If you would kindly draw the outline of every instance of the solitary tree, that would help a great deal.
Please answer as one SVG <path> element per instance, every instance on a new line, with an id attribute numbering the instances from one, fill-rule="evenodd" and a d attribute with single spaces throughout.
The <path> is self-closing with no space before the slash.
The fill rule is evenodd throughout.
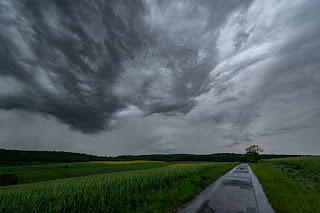
<path id="1" fill-rule="evenodd" d="M 259 153 L 265 151 L 257 145 L 251 145 L 250 147 L 246 148 L 246 157 L 249 162 L 256 163 L 259 159 Z"/>

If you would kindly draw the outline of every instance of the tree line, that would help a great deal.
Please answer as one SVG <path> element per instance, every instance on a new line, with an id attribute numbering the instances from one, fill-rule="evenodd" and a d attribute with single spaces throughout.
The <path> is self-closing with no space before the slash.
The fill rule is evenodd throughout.
<path id="1" fill-rule="evenodd" d="M 48 163 L 59 162 L 63 163 L 74 162 L 97 161 L 122 161 L 143 160 L 164 161 L 168 162 L 179 161 L 198 161 L 221 162 L 247 162 L 249 158 L 245 155 L 232 153 L 220 153 L 199 155 L 191 154 L 167 154 L 145 155 L 126 155 L 114 157 L 102 156 L 97 156 L 79 153 L 66 152 L 58 151 L 30 151 L 10 150 L 0 149 L 0 165 L 20 165 L 40 163 Z M 259 155 L 259 159 L 290 157 L 296 156 L 298 155 Z"/>

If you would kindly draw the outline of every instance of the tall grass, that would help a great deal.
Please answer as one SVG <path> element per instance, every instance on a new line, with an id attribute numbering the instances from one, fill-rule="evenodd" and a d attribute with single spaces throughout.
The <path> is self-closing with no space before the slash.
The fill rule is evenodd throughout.
<path id="1" fill-rule="evenodd" d="M 320 156 L 307 156 L 305 157 L 294 157 L 290 158 L 274 159 L 262 160 L 261 163 L 268 165 L 281 165 L 295 170 L 299 170 L 307 175 L 320 175 Z"/>
<path id="2" fill-rule="evenodd" d="M 55 181 L 4 187 L 0 187 L 0 212 L 132 212 L 141 205 L 135 201 L 128 203 L 133 198 L 139 200 L 139 195 L 159 191 L 171 186 L 175 183 L 192 176 L 210 171 L 218 177 L 226 172 L 236 165 L 236 163 L 211 163 L 209 164 L 202 164 L 174 167 L 169 167 L 139 171 L 123 172 L 77 178 L 73 178 Z M 167 197 L 167 203 L 175 197 Z M 127 202 L 129 206 L 120 207 Z M 132 204 L 138 205 L 130 208 L 131 203 Z M 141 204 L 142 206 L 144 202 L 140 200 Z M 160 196 L 158 194 L 153 196 Z"/>
<path id="3" fill-rule="evenodd" d="M 273 207 L 277 213 L 313 213 L 320 212 L 320 197 L 318 193 L 309 190 L 303 183 L 289 177 L 283 172 L 269 167 L 264 164 L 249 164 L 261 183 L 267 196 Z"/>
<path id="4" fill-rule="evenodd" d="M 307 188 L 320 194 L 320 156 L 306 156 L 304 157 L 298 157 L 278 159 L 274 159 L 264 160 L 259 163 L 261 164 L 280 171 L 284 173 L 289 177 L 305 184 Z"/>

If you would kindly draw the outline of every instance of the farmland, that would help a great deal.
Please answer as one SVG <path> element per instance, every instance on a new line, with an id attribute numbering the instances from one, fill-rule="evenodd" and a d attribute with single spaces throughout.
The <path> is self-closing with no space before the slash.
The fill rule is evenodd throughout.
<path id="1" fill-rule="evenodd" d="M 192 198 L 212 182 L 239 163 L 208 163 L 206 164 L 201 164 L 178 166 L 150 169 L 135 171 L 130 171 L 80 177 L 21 185 L 0 187 L 0 212 L 107 212 L 166 212 L 171 211 Z"/>
<path id="2" fill-rule="evenodd" d="M 151 168 L 159 168 L 169 166 L 163 162 L 137 161 L 136 162 L 132 161 L 133 162 L 112 162 L 108 163 L 88 162 L 64 163 L 43 164 L 37 165 L 16 166 L 4 167 L 0 167 L 0 175 L 5 174 L 13 174 L 17 175 L 18 180 L 18 184 L 32 183 L 36 182 L 52 180 L 84 176 L 100 174 L 116 172 L 137 170 Z"/>
<path id="3" fill-rule="evenodd" d="M 310 156 L 306 157 L 301 157 L 277 159 L 273 159 L 263 160 L 257 164 L 249 164 L 259 179 L 264 188 L 265 192 L 276 211 L 280 213 L 291 212 L 318 212 L 320 208 L 320 186 L 319 182 L 320 174 L 320 157 L 313 157 Z"/>
<path id="4" fill-rule="evenodd" d="M 0 187 L 0 212 L 169 212 L 174 211 L 180 206 L 187 203 L 206 187 L 235 166 L 241 164 L 237 162 L 217 162 L 199 161 L 207 158 L 199 157 L 198 161 L 189 161 L 189 156 L 183 161 L 173 161 L 178 155 L 170 161 L 162 161 L 167 156 L 150 156 L 146 158 L 139 156 L 127 156 L 121 161 L 117 158 L 109 158 L 70 153 L 56 152 L 43 152 L 5 151 L 19 157 L 18 161 L 5 159 L 0 168 L 0 175 L 14 175 L 18 179 L 16 183 L 6 184 Z M 250 164 L 251 168 L 259 179 L 273 208 L 279 213 L 294 212 L 317 212 L 320 207 L 320 188 L 319 184 L 320 172 L 320 157 L 297 157 L 266 159 L 263 155 L 257 164 Z M 35 161 L 24 161 L 26 156 L 31 156 Z M 50 162 L 46 162 L 45 156 L 50 156 Z M 68 156 L 73 156 L 70 161 L 68 160 Z M 153 161 L 148 158 L 159 158 Z M 72 162 L 78 159 L 83 162 Z"/>

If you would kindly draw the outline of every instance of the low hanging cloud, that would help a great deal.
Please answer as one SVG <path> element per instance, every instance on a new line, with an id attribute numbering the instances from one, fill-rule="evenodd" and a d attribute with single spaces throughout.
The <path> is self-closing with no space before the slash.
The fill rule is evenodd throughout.
<path id="1" fill-rule="evenodd" d="M 136 149 L 145 148 L 145 152 L 167 153 L 184 151 L 203 153 L 213 144 L 219 150 L 226 150 L 280 135 L 294 134 L 300 131 L 314 129 L 314 138 L 318 137 L 317 133 L 320 123 L 320 60 L 320 27 L 318 23 L 320 2 L 316 0 L 307 1 L 297 0 L 288 2 L 272 0 L 188 1 L 53 1 L 3 0 L 0 4 L 0 65 L 0 109 L 12 112 L 22 111 L 39 115 L 56 120 L 70 127 L 72 134 L 79 134 L 88 141 L 91 133 L 103 135 L 97 137 L 122 140 L 121 144 L 136 143 Z M 115 137 L 116 133 L 134 135 L 136 142 L 129 142 L 130 138 Z M 193 141 L 202 141 L 197 149 L 192 148 Z"/>

